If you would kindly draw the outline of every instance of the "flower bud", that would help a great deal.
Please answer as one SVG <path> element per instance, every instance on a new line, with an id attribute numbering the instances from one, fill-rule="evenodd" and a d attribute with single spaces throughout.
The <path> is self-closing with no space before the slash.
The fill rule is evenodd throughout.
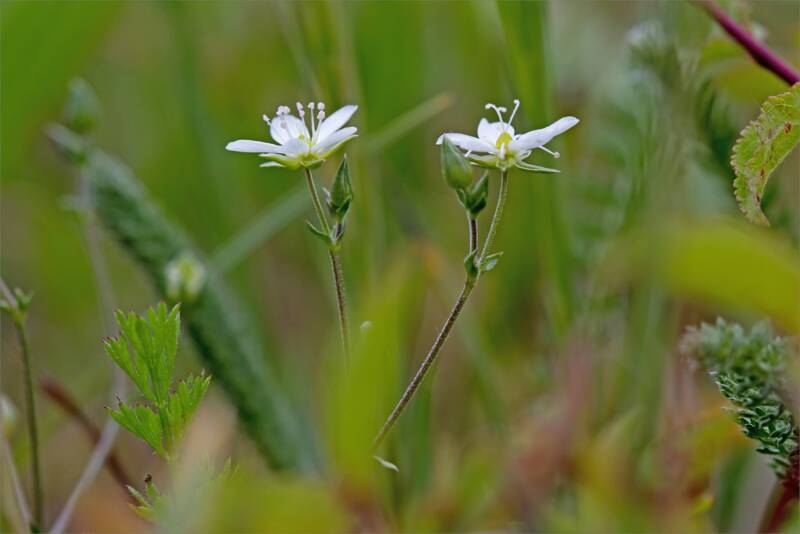
<path id="1" fill-rule="evenodd" d="M 0 427 L 5 437 L 10 437 L 15 428 L 18 418 L 18 413 L 16 408 L 9 398 L 4 394 L 0 393 Z"/>
<path id="2" fill-rule="evenodd" d="M 346 215 L 353 197 L 352 192 L 352 188 L 349 173 L 349 163 L 346 155 L 345 155 L 338 169 L 329 194 L 328 194 L 327 202 L 330 214 L 338 222 L 342 222 Z"/>
<path id="3" fill-rule="evenodd" d="M 463 189 L 469 186 L 472 181 L 472 171 L 469 163 L 462 153 L 444 136 L 441 152 L 441 163 L 442 173 L 447 184 L 454 189 L 459 190 Z"/>
<path id="4" fill-rule="evenodd" d="M 204 286 L 206 278 L 206 274 L 205 269 L 198 259 L 190 253 L 183 253 L 169 262 L 165 268 L 165 281 L 167 297 L 173 302 L 180 301 L 186 303 L 192 302 L 198 297 Z"/>
<path id="5" fill-rule="evenodd" d="M 95 93 L 91 86 L 84 79 L 76 78 L 71 81 L 69 86 L 67 98 L 64 111 L 64 122 L 67 127 L 79 134 L 83 134 L 90 133 L 99 121 L 101 110 L 99 102 Z"/>

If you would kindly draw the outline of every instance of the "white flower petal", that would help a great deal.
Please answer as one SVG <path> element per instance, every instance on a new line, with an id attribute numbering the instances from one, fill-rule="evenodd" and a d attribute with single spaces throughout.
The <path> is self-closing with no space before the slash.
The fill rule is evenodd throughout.
<path id="1" fill-rule="evenodd" d="M 297 139 L 289 139 L 283 146 L 284 153 L 291 158 L 293 158 L 307 155 L 310 149 L 309 145 L 304 141 Z"/>
<path id="2" fill-rule="evenodd" d="M 483 141 L 492 145 L 496 145 L 498 138 L 502 133 L 507 132 L 513 138 L 515 131 L 513 126 L 499 122 L 490 122 L 486 119 L 482 118 L 477 128 L 478 137 Z"/>
<path id="3" fill-rule="evenodd" d="M 226 146 L 226 150 L 237 152 L 254 153 L 280 153 L 284 150 L 280 145 L 252 140 L 237 140 L 229 143 Z"/>
<path id="4" fill-rule="evenodd" d="M 313 152 L 318 155 L 323 155 L 335 146 L 350 138 L 355 136 L 357 129 L 356 127 L 346 127 L 327 136 L 322 140 L 316 143 L 313 147 Z"/>
<path id="5" fill-rule="evenodd" d="M 315 133 L 314 140 L 315 143 L 321 143 L 329 136 L 341 128 L 345 124 L 347 123 L 358 108 L 356 105 L 346 105 L 333 113 L 322 121 L 318 126 Z"/>
<path id="6" fill-rule="evenodd" d="M 531 131 L 521 135 L 514 140 L 509 145 L 509 149 L 513 152 L 518 152 L 524 150 L 530 150 L 544 145 L 557 135 L 561 134 L 576 125 L 579 121 L 577 118 L 569 116 L 563 117 L 545 128 Z"/>
<path id="7" fill-rule="evenodd" d="M 261 167 L 265 167 L 263 168 L 270 167 L 285 167 L 282 164 L 275 161 L 269 161 L 258 165 Z"/>
<path id="8" fill-rule="evenodd" d="M 492 153 L 496 153 L 497 149 L 493 146 L 475 137 L 464 134 L 456 133 L 444 133 L 437 139 L 436 144 L 439 145 L 443 142 L 443 138 L 447 136 L 448 140 L 455 145 L 463 150 L 477 152 Z"/>
<path id="9" fill-rule="evenodd" d="M 308 130 L 304 122 L 300 119 L 292 115 L 282 115 L 272 119 L 270 125 L 270 134 L 274 140 L 283 145 L 291 139 L 296 139 L 302 136 L 310 138 Z"/>

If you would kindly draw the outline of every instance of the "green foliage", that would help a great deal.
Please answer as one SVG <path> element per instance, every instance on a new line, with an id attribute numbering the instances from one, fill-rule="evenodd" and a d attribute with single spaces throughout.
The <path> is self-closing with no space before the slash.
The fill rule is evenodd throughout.
<path id="1" fill-rule="evenodd" d="M 149 474 L 145 479 L 145 490 L 142 492 L 131 486 L 126 487 L 136 502 L 132 507 L 138 515 L 147 520 L 158 524 L 171 530 L 172 523 L 177 522 L 185 526 L 185 521 L 177 521 L 181 508 L 187 504 L 193 506 L 205 502 L 211 496 L 222 490 L 230 482 L 237 472 L 237 468 L 233 466 L 229 458 L 219 473 L 215 473 L 210 463 L 202 461 L 196 472 L 192 473 L 191 480 L 180 487 L 181 495 L 169 495 L 162 493 L 153 481 Z M 192 518 L 201 514 L 193 508 L 190 512 Z"/>
<path id="2" fill-rule="evenodd" d="M 797 454 L 798 442 L 798 426 L 784 398 L 786 393 L 784 379 L 788 359 L 794 357 L 786 339 L 774 336 L 768 324 L 764 322 L 757 324 L 748 334 L 739 324 L 730 324 L 719 318 L 715 325 L 703 324 L 698 328 L 691 326 L 682 341 L 682 350 L 698 360 L 714 379 L 721 393 L 733 404 L 735 417 L 745 435 L 758 442 L 757 451 L 771 457 L 771 465 L 779 476 L 785 477 L 792 466 L 791 455 Z"/>
<path id="3" fill-rule="evenodd" d="M 288 405 L 250 332 L 238 310 L 239 306 L 232 298 L 219 277 L 198 286 L 178 288 L 179 290 L 192 289 L 193 299 L 182 303 L 188 329 L 200 355 L 239 411 L 240 419 L 265 459 L 274 467 L 310 469 L 316 462 L 308 437 L 300 430 L 297 418 Z M 171 223 L 151 200 L 127 167 L 113 157 L 98 149 L 88 150 L 85 138 L 59 124 L 49 129 L 61 133 L 54 139 L 60 146 L 63 139 L 69 140 L 67 150 L 78 140 L 82 149 L 81 158 L 71 160 L 79 165 L 88 182 L 93 207 L 100 220 L 122 247 L 128 251 L 150 277 L 162 297 L 171 300 L 175 295 L 175 262 L 188 256 L 194 257 L 193 270 L 208 272 L 208 267 L 196 252 L 183 231 Z"/>
<path id="4" fill-rule="evenodd" d="M 180 313 L 177 305 L 169 311 L 163 302 L 154 309 L 150 308 L 145 315 L 117 313 L 117 322 L 121 329 L 121 336 L 104 341 L 106 352 L 119 367 L 128 375 L 149 404 L 130 406 L 119 400 L 118 410 L 110 410 L 111 416 L 123 427 L 146 442 L 157 454 L 171 461 L 188 424 L 210 385 L 210 377 L 202 375 L 188 377 L 172 392 L 172 378 L 177 350 L 180 327 Z"/>
<path id="5" fill-rule="evenodd" d="M 761 112 L 756 120 L 752 121 L 742 132 L 733 149 L 731 164 L 736 174 L 736 178 L 734 182 L 736 198 L 742 211 L 750 222 L 766 225 L 770 224 L 761 209 L 761 200 L 770 176 L 777 167 L 800 140 L 800 84 L 796 84 L 785 93 L 771 97 L 763 104 Z"/>

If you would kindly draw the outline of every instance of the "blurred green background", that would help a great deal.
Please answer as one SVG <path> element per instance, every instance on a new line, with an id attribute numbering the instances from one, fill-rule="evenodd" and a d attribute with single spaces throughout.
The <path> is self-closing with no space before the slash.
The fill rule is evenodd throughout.
<path id="1" fill-rule="evenodd" d="M 753 529 L 773 476 L 725 413 L 712 383 L 677 356 L 677 340 L 687 324 L 722 316 L 748 324 L 766 316 L 787 334 L 797 330 L 798 156 L 793 153 L 772 178 L 764 202 L 770 229 L 748 226 L 733 200 L 729 147 L 766 97 L 786 90 L 785 83 L 756 65 L 694 5 L 681 2 L 21 2 L 0 3 L 0 172 L 2 176 L 2 276 L 9 284 L 35 292 L 29 327 L 37 377 L 55 377 L 100 424 L 112 376 L 98 340 L 107 335 L 80 226 L 69 200 L 76 193 L 76 177 L 44 135 L 44 126 L 59 119 L 69 81 L 80 75 L 95 88 L 105 110 L 95 143 L 127 163 L 169 217 L 183 226 L 241 300 L 288 397 L 313 424 L 331 460 L 318 478 L 270 473 L 241 431 L 227 436 L 226 450 L 247 473 L 252 508 L 221 496 L 215 520 L 227 530 L 366 530 L 735 531 Z M 511 174 L 510 196 L 496 246 L 505 253 L 497 269 L 482 278 L 435 372 L 393 435 L 389 452 L 400 474 L 372 465 L 352 471 L 335 451 L 363 383 L 330 370 L 337 347 L 334 299 L 324 249 L 306 232 L 302 219 L 312 217 L 299 172 L 258 168 L 256 158 L 224 151 L 226 141 L 268 138 L 261 116 L 284 104 L 323 99 L 330 109 L 356 102 L 359 138 L 349 144 L 355 195 L 342 255 L 354 324 L 381 321 L 372 351 L 385 354 L 382 401 L 369 407 L 361 433 L 369 438 L 424 354 L 456 296 L 467 242 L 466 223 L 455 196 L 440 177 L 436 137 L 444 131 L 473 131 L 488 102 L 508 105 L 514 97 L 522 101 L 517 131 L 538 128 L 566 114 L 581 118 L 580 125 L 554 142 L 559 161 L 538 152 L 533 162 L 561 169 L 561 175 Z M 83 466 L 91 445 L 59 408 L 39 397 L 49 516 L 57 513 Z M 727 10 L 794 65 L 800 64 L 800 20 L 793 2 L 722 2 Z M 84 530 L 136 530 L 144 527 L 125 506 L 126 496 L 104 473 L 80 502 L 72 527 Z M 158 299 L 148 280 L 111 239 L 103 238 L 117 308 L 140 311 Z M 2 389 L 20 406 L 22 398 L 17 344 L 3 318 Z M 122 434 L 117 447 L 134 480 L 164 468 L 135 439 Z M 217 387 L 198 423 L 214 427 L 233 414 Z M 22 427 L 12 437 L 20 465 L 30 460 Z M 181 370 L 200 367 L 188 342 L 183 342 Z M 338 160 L 317 171 L 319 181 L 329 183 Z"/>

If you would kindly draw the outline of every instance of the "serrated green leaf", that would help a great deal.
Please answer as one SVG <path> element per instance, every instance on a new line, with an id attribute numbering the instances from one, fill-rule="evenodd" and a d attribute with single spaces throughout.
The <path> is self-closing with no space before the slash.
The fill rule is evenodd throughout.
<path id="1" fill-rule="evenodd" d="M 768 98 L 765 102 L 758 117 L 743 129 L 734 147 L 731 161 L 736 177 L 734 181 L 735 195 L 741 209 L 747 219 L 754 223 L 765 225 L 770 224 L 761 209 L 761 200 L 769 178 L 773 172 L 800 140 L 800 84 L 795 84 L 788 92 Z"/>
<path id="2" fill-rule="evenodd" d="M 797 451 L 798 427 L 789 405 L 782 399 L 781 392 L 786 390 L 785 380 L 787 360 L 790 356 L 790 346 L 786 339 L 773 336 L 771 329 L 767 323 L 761 323 L 753 327 L 748 335 L 739 324 L 729 324 L 719 318 L 715 325 L 703 324 L 699 327 L 690 327 L 681 344 L 682 351 L 698 360 L 714 379 L 722 395 L 730 401 L 734 408 L 732 412 L 743 433 L 757 442 L 757 452 L 770 456 L 772 467 L 779 476 L 785 476 L 792 454 Z"/>
<path id="3" fill-rule="evenodd" d="M 198 376 L 191 376 L 179 384 L 176 390 L 170 397 L 164 411 L 171 435 L 171 443 L 176 443 L 182 439 L 185 430 L 203 398 L 210 384 L 210 376 L 202 375 Z"/>
<path id="4" fill-rule="evenodd" d="M 121 426 L 147 443 L 156 453 L 167 459 L 168 455 L 163 443 L 163 431 L 160 419 L 156 412 L 147 406 L 141 405 L 130 407 L 120 401 L 118 406 L 118 410 L 109 409 L 110 416 Z"/>

